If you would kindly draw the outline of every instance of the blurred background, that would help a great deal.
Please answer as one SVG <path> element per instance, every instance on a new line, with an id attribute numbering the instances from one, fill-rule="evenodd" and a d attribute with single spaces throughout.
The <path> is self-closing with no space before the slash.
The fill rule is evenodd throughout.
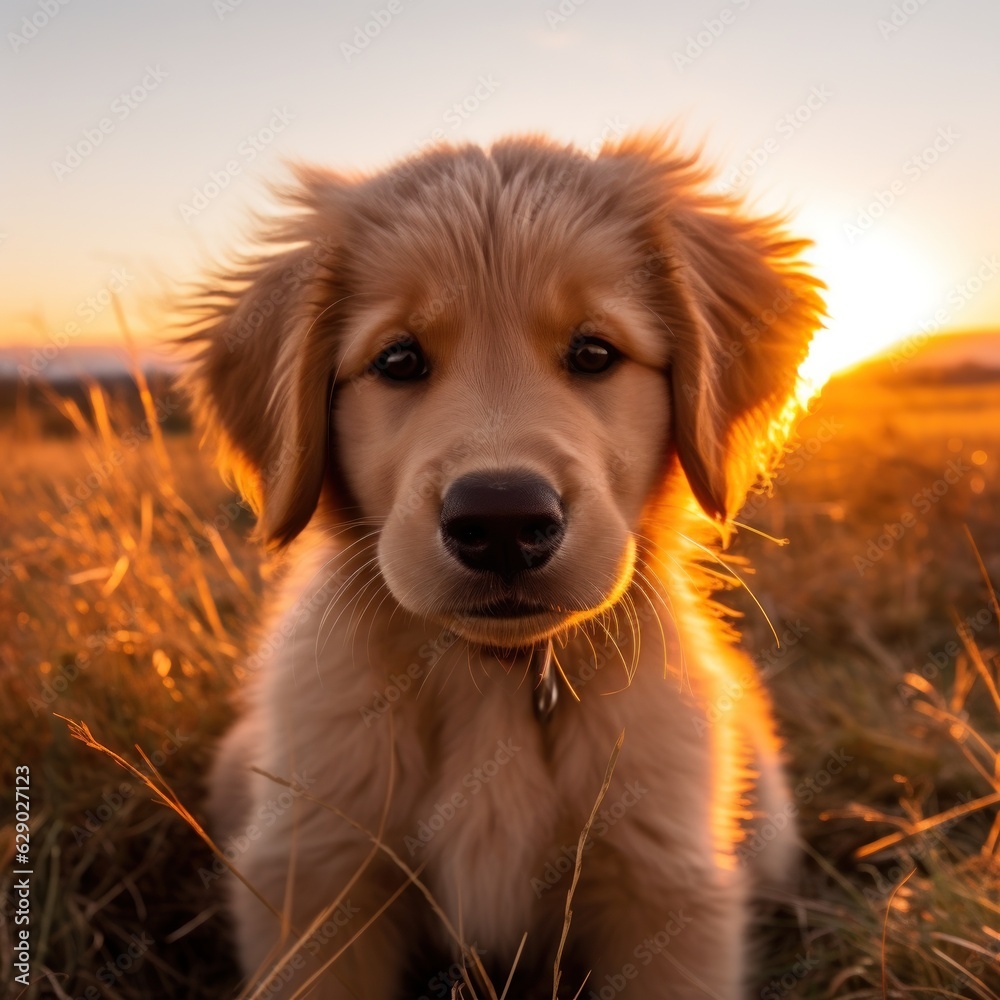
<path id="1" fill-rule="evenodd" d="M 1000 12 L 990 0 L 847 1 L 833 6 L 770 0 L 668 4 L 583 0 L 495 3 L 432 2 L 267 4 L 250 0 L 179 0 L 167 3 L 20 1 L 6 5 L 0 81 L 11 98 L 3 109 L 5 147 L 0 346 L 43 345 L 58 337 L 76 345 L 120 342 L 111 310 L 99 305 L 116 286 L 138 330 L 148 341 L 158 334 L 177 283 L 194 276 L 246 231 L 247 209 L 265 206 L 265 181 L 280 178 L 283 160 L 309 160 L 351 172 L 375 169 L 435 141 L 486 142 L 504 134 L 541 131 L 590 149 L 630 131 L 671 126 L 691 145 L 701 144 L 718 167 L 719 186 L 747 193 L 762 208 L 792 211 L 799 230 L 818 241 L 813 261 L 830 286 L 831 330 L 812 363 L 820 375 L 915 331 L 992 327 L 1000 321 L 1000 282 L 995 282 L 999 206 L 993 190 L 1000 147 L 995 102 L 1000 70 L 994 57 Z"/>
<path id="2" fill-rule="evenodd" d="M 1000 576 L 1000 200 L 997 196 L 1000 7 L 990 0 L 854 0 L 822 5 L 780 0 L 697 0 L 683 4 L 565 0 L 464 3 L 430 0 L 265 3 L 261 0 L 10 0 L 0 13 L 4 196 L 0 208 L 0 755 L 3 778 L 0 975 L 13 981 L 12 809 L 7 803 L 15 763 L 33 768 L 33 972 L 24 997 L 234 997 L 240 988 L 220 907 L 218 864 L 185 818 L 155 802 L 146 781 L 164 780 L 197 820 L 213 743 L 226 724 L 271 567 L 247 539 L 254 517 L 200 453 L 166 342 L 186 287 L 213 262 L 249 244 L 251 215 L 274 207 L 266 190 L 292 160 L 314 161 L 349 173 L 376 170 L 438 141 L 486 143 L 508 133 L 542 132 L 592 151 L 630 131 L 669 128 L 716 166 L 715 188 L 743 193 L 754 207 L 788 212 L 794 230 L 816 241 L 809 259 L 829 287 L 830 317 L 802 371 L 814 395 L 771 487 L 749 497 L 735 542 L 716 566 L 726 603 L 772 694 L 787 747 L 806 865 L 800 885 L 762 910 L 752 997 L 1000 997 L 998 604 L 994 583 Z M 95 738 L 136 765 L 134 773 L 72 738 L 62 715 L 89 724 Z M 447 976 L 424 995 L 450 993 Z"/>

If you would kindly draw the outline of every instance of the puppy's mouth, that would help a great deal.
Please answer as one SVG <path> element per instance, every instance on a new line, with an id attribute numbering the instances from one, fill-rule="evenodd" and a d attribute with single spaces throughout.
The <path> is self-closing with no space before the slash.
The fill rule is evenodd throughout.
<path id="1" fill-rule="evenodd" d="M 456 604 L 444 615 L 450 626 L 471 641 L 487 646 L 511 649 L 528 647 L 562 631 L 575 611 L 556 602 L 540 599 L 541 595 L 518 594 L 505 588 L 498 593 L 468 594 L 466 600 Z"/>
<path id="2" fill-rule="evenodd" d="M 630 535 L 614 585 L 609 592 L 599 594 L 593 604 L 570 598 L 566 604 L 561 601 L 558 593 L 549 594 L 544 586 L 480 584 L 468 589 L 464 600 L 456 600 L 445 614 L 450 626 L 470 640 L 484 645 L 508 648 L 525 648 L 554 637 L 601 614 L 617 603 L 631 582 L 636 556 L 635 542 Z"/>
<path id="3" fill-rule="evenodd" d="M 461 617 L 498 620 L 525 618 L 545 614 L 564 614 L 564 610 L 551 606 L 522 600 L 512 597 L 508 597 L 459 610 L 457 614 Z"/>
<path id="4" fill-rule="evenodd" d="M 524 650 L 563 632 L 571 623 L 589 618 L 594 612 L 590 609 L 582 609 L 515 596 L 499 596 L 455 607 L 447 616 L 449 626 L 470 640 L 486 647 L 511 650 L 516 649 Z"/>

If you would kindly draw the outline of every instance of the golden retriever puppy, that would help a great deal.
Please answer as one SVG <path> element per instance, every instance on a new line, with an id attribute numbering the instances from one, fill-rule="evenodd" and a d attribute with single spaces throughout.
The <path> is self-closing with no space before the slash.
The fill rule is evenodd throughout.
<path id="1" fill-rule="evenodd" d="M 745 984 L 748 894 L 758 874 L 778 878 L 792 857 L 793 836 L 746 849 L 755 817 L 789 815 L 767 704 L 710 597 L 711 577 L 698 566 L 779 446 L 777 425 L 822 312 L 817 285 L 797 260 L 805 244 L 710 189 L 707 170 L 660 138 L 633 138 L 593 155 L 533 138 L 434 150 L 365 178 L 302 167 L 262 251 L 206 290 L 188 379 L 199 411 L 221 440 L 223 458 L 258 511 L 260 536 L 285 554 L 283 577 L 254 656 L 241 720 L 223 741 L 209 786 L 218 843 L 244 880 L 230 879 L 230 909 L 243 968 L 260 995 L 387 999 L 449 995 L 459 980 L 466 995 L 520 997 L 737 998 Z"/>

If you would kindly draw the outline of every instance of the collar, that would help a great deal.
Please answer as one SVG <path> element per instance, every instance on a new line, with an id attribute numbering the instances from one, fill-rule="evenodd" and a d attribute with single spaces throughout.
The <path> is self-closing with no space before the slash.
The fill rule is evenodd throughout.
<path id="1" fill-rule="evenodd" d="M 547 723 L 552 716 L 558 700 L 558 691 L 556 671 L 553 662 L 554 656 L 553 645 L 551 639 L 533 648 L 530 655 L 530 670 L 534 679 L 533 694 L 533 705 L 536 718 L 543 724 Z"/>

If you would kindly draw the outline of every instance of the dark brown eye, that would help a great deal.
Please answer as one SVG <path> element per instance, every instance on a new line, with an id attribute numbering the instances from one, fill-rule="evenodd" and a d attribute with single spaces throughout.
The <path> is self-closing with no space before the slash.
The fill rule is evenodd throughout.
<path id="1" fill-rule="evenodd" d="M 412 381 L 421 379 L 428 374 L 428 367 L 423 352 L 413 339 L 399 341 L 386 348 L 371 365 L 372 372 L 393 381 Z"/>
<path id="2" fill-rule="evenodd" d="M 600 338 L 580 335 L 574 338 L 566 357 L 566 363 L 570 370 L 576 373 L 588 375 L 600 374 L 608 370 L 620 360 L 621 354 L 615 347 Z"/>

